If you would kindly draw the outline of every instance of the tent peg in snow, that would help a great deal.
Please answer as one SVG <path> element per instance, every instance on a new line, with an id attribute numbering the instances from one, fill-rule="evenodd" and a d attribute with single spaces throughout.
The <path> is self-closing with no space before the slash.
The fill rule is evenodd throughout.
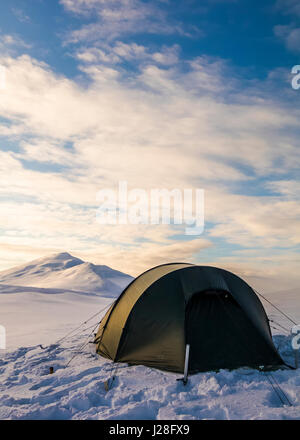
<path id="1" fill-rule="evenodd" d="M 95 340 L 97 354 L 114 361 L 147 366 L 178 373 L 184 373 L 187 343 L 189 347 L 188 364 L 185 377 L 189 373 L 222 369 L 232 369 L 245 366 L 256 368 L 263 365 L 266 369 L 285 365 L 273 343 L 268 317 L 258 297 L 252 288 L 238 276 L 228 271 L 219 268 L 182 263 L 171 263 L 155 267 L 145 272 L 130 283 L 107 312 L 101 322 Z"/>

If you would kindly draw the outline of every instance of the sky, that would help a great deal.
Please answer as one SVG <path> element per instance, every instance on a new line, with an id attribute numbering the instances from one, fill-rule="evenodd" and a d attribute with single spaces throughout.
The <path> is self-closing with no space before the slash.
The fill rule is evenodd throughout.
<path id="1" fill-rule="evenodd" d="M 12 0 L 1 5 L 0 26 L 0 156 L 0 271 L 54 252 L 66 251 L 97 264 L 103 264 L 136 275 L 154 265 L 172 261 L 185 261 L 222 267 L 253 280 L 268 291 L 299 287 L 300 239 L 299 170 L 300 164 L 299 135 L 300 91 L 292 88 L 292 66 L 300 64 L 300 5 L 298 0 L 267 0 L 263 2 L 250 0 L 152 0 Z M 98 190 L 117 187 L 120 181 L 126 181 L 129 188 L 205 189 L 205 227 L 202 235 L 186 236 L 183 228 L 173 225 L 101 225 L 96 220 Z"/>

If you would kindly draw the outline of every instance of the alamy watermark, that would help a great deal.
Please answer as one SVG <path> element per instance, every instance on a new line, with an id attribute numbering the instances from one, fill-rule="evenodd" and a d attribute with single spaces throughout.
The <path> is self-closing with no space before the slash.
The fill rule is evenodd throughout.
<path id="1" fill-rule="evenodd" d="M 291 70 L 291 74 L 294 75 L 291 82 L 291 85 L 294 90 L 296 90 L 300 89 L 300 65 L 294 65 Z"/>
<path id="2" fill-rule="evenodd" d="M 291 330 L 291 333 L 294 335 L 292 339 L 292 346 L 293 350 L 299 350 L 300 346 L 300 324 L 293 326 Z"/>
<path id="3" fill-rule="evenodd" d="M 6 330 L 4 326 L 0 325 L 0 350 L 5 350 L 6 348 Z"/>
<path id="4" fill-rule="evenodd" d="M 6 69 L 5 67 L 0 65 L 0 91 L 5 89 L 6 87 Z"/>
<path id="5" fill-rule="evenodd" d="M 97 192 L 97 200 L 100 204 L 97 210 L 96 217 L 97 222 L 102 225 L 151 224 L 151 225 L 164 224 L 185 225 L 185 235 L 198 235 L 202 233 L 204 229 L 204 190 L 187 188 L 183 189 L 174 188 L 174 189 L 155 188 L 148 190 L 138 188 L 128 189 L 128 185 L 126 181 L 120 181 L 117 189 L 103 189 Z"/>

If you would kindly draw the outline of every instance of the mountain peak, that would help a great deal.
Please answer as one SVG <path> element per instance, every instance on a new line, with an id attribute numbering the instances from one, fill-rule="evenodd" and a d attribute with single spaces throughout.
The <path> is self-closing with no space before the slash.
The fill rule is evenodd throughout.
<path id="1" fill-rule="evenodd" d="M 60 252 L 58 253 L 54 253 L 44 257 L 38 260 L 47 260 L 52 261 L 50 260 L 56 261 L 60 261 L 62 262 L 71 260 L 75 260 L 79 262 L 79 261 L 83 263 L 84 261 L 79 258 L 74 256 L 67 252 Z"/>
<path id="2" fill-rule="evenodd" d="M 99 265 L 84 261 L 74 256 L 67 252 L 62 252 L 49 255 L 0 273 L 0 283 L 8 285 L 47 288 L 57 288 L 84 292 L 114 294 L 120 293 L 123 289 L 132 279 L 129 275 L 122 273 L 107 266 Z"/>
<path id="3" fill-rule="evenodd" d="M 62 259 L 77 258 L 73 256 L 70 253 L 66 252 L 61 252 L 59 253 L 55 253 L 51 255 L 54 257 L 56 258 L 54 259 Z"/>

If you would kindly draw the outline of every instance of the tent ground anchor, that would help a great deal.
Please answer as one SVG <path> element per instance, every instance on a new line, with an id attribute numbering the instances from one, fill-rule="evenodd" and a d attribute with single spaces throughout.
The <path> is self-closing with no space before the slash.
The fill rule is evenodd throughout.
<path id="1" fill-rule="evenodd" d="M 189 360 L 190 344 L 188 344 L 186 345 L 185 358 L 184 373 L 184 377 L 176 380 L 181 381 L 182 381 L 184 385 L 185 386 L 188 382 L 188 368 Z"/>
<path id="2" fill-rule="evenodd" d="M 180 381 L 182 381 L 184 386 L 188 383 L 188 378 L 184 379 L 186 378 L 179 378 L 175 380 Z"/>

